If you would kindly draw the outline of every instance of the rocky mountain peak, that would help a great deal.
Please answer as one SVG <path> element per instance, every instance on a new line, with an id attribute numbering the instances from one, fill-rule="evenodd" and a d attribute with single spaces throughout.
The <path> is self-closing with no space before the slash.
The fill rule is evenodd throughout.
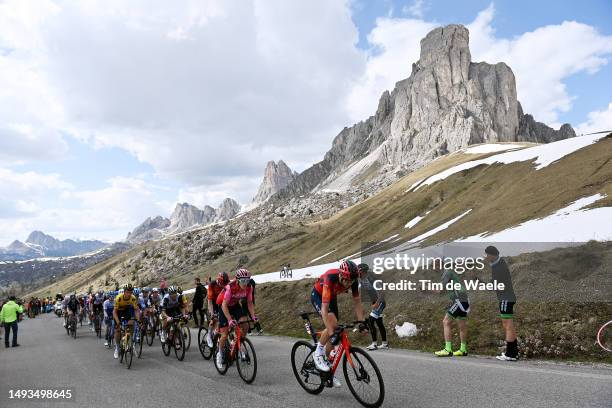
<path id="1" fill-rule="evenodd" d="M 504 63 L 471 62 L 468 29 L 461 25 L 449 25 L 434 29 L 421 40 L 420 59 L 414 63 L 409 77 L 398 82 L 393 90 L 382 92 L 376 112 L 366 120 L 345 128 L 334 138 L 331 148 L 322 160 L 300 174 L 286 187 L 275 195 L 275 199 L 284 200 L 315 192 L 341 192 L 353 189 L 358 183 L 367 189 L 368 183 L 382 188 L 400 175 L 421 167 L 441 155 L 462 149 L 472 144 L 495 142 L 549 142 L 575 136 L 573 129 L 567 124 L 557 131 L 535 120 L 532 116 L 523 113 L 517 98 L 515 77 L 510 67 Z"/>
<path id="2" fill-rule="evenodd" d="M 177 204 L 170 218 L 170 225 L 169 229 L 173 231 L 181 231 L 197 224 L 208 224 L 214 220 L 215 210 L 208 206 L 206 206 L 204 210 L 202 210 L 188 203 L 177 203 Z"/>
<path id="3" fill-rule="evenodd" d="M 256 195 L 252 201 L 256 203 L 263 203 L 270 197 L 284 188 L 289 184 L 297 177 L 297 173 L 290 169 L 283 160 L 279 160 L 276 164 L 273 160 L 267 163 L 264 173 L 264 177 Z"/>
<path id="4" fill-rule="evenodd" d="M 39 245 L 43 247 L 50 248 L 54 249 L 58 247 L 60 243 L 60 241 L 51 236 L 44 233 L 40 231 L 32 231 L 26 240 L 26 243 L 34 244 L 35 245 Z"/>
<path id="5" fill-rule="evenodd" d="M 218 208 L 216 212 L 216 220 L 221 221 L 229 220 L 234 217 L 240 212 L 241 206 L 234 200 L 230 198 L 225 198 Z"/>

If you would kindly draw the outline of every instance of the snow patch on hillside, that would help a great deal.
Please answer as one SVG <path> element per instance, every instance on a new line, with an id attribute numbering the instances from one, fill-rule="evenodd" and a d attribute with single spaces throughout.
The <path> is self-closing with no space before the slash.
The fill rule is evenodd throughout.
<path id="1" fill-rule="evenodd" d="M 483 144 L 477 145 L 461 150 L 461 152 L 468 154 L 482 154 L 513 150 L 519 149 L 528 146 L 526 145 L 503 144 L 493 143 Z"/>
<path id="2" fill-rule="evenodd" d="M 590 240 L 596 240 L 603 241 L 612 239 L 612 207 L 605 207 L 590 209 L 584 208 L 606 197 L 600 193 L 591 196 L 582 198 L 546 217 L 539 219 L 530 220 L 524 223 L 506 230 L 488 235 L 485 233 L 460 240 L 456 242 L 584 242 Z"/>
<path id="3" fill-rule="evenodd" d="M 605 137 L 605 135 L 592 135 L 588 136 L 576 137 L 555 142 L 503 153 L 479 160 L 467 162 L 450 168 L 428 178 L 413 190 L 416 191 L 423 187 L 444 179 L 456 173 L 482 165 L 491 165 L 496 163 L 507 164 L 525 161 L 535 160 L 535 169 L 539 170 L 582 148 L 590 145 Z"/>
<path id="4" fill-rule="evenodd" d="M 372 165 L 379 159 L 384 143 L 383 143 L 373 151 L 363 158 L 352 165 L 345 171 L 328 184 L 325 188 L 321 189 L 322 192 L 345 192 L 350 188 L 353 180 Z"/>

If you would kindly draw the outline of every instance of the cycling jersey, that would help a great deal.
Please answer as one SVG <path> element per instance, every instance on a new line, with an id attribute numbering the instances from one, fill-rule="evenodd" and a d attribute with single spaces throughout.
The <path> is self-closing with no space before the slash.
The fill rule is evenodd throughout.
<path id="1" fill-rule="evenodd" d="M 339 293 L 346 292 L 350 289 L 354 298 L 359 296 L 359 285 L 357 280 L 352 281 L 347 287 L 343 285 L 340 280 L 339 269 L 330 269 L 318 278 L 313 288 L 322 298 L 322 303 L 330 303 L 330 301 L 334 300 Z"/>
<path id="2" fill-rule="evenodd" d="M 208 300 L 212 301 L 214 305 L 215 302 L 216 304 L 216 299 L 217 299 L 221 292 L 223 292 L 224 288 L 221 284 L 220 286 L 215 280 L 214 282 L 212 282 L 208 285 L 207 294 Z"/>
<path id="3" fill-rule="evenodd" d="M 104 300 L 103 307 L 105 318 L 111 318 L 113 314 L 114 304 L 110 299 Z"/>
<path id="4" fill-rule="evenodd" d="M 79 304 L 78 300 L 74 299 L 69 299 L 66 304 L 67 309 L 68 309 L 76 313 L 80 305 Z"/>
<path id="5" fill-rule="evenodd" d="M 176 299 L 172 300 L 170 294 L 166 294 L 163 299 L 162 304 L 162 310 L 164 310 L 167 315 L 176 315 L 180 314 L 184 306 L 184 301 L 182 296 L 178 295 L 177 294 Z"/>
<path id="6" fill-rule="evenodd" d="M 162 298 L 159 294 L 155 297 L 152 295 L 149 296 L 147 300 L 147 307 L 159 307 L 162 301 Z"/>
<path id="7" fill-rule="evenodd" d="M 138 297 L 138 306 L 139 306 L 141 310 L 143 310 L 147 307 L 148 297 L 148 295 L 145 299 L 142 294 Z"/>
<path id="8" fill-rule="evenodd" d="M 104 303 L 104 296 L 99 294 L 92 297 L 92 301 L 93 305 L 100 305 Z"/>
<path id="9" fill-rule="evenodd" d="M 121 311 L 131 308 L 135 310 L 137 307 L 137 300 L 135 296 L 134 295 L 130 295 L 130 297 L 126 299 L 124 294 L 120 295 L 119 295 L 115 298 L 114 307 L 116 310 Z"/>
<path id="10" fill-rule="evenodd" d="M 221 305 L 223 301 L 227 302 L 228 307 L 231 307 L 242 301 L 244 299 L 246 299 L 248 303 L 252 303 L 253 299 L 252 294 L 252 287 L 248 286 L 245 288 L 241 288 L 237 281 L 233 279 L 224 289 L 222 297 L 221 294 L 217 300 L 217 304 Z"/>

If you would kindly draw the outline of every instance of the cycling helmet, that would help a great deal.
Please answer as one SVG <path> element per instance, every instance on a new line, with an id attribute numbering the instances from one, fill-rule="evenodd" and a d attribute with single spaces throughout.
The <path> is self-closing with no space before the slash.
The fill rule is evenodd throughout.
<path id="1" fill-rule="evenodd" d="M 177 289 L 177 293 L 182 294 L 183 291 L 182 288 L 183 287 L 177 286 L 176 291 Z"/>
<path id="2" fill-rule="evenodd" d="M 155 287 L 155 288 L 152 289 L 152 292 L 159 292 L 159 289 Z"/>
<path id="3" fill-rule="evenodd" d="M 251 277 L 251 273 L 246 269 L 244 268 L 240 268 L 236 273 L 236 279 L 242 279 L 249 278 Z"/>
<path id="4" fill-rule="evenodd" d="M 142 292 L 151 292 L 151 288 L 147 287 L 146 287 L 142 289 Z"/>
<path id="5" fill-rule="evenodd" d="M 123 290 L 126 291 L 133 291 L 134 289 L 132 284 L 128 283 L 124 285 Z"/>
<path id="6" fill-rule="evenodd" d="M 229 278 L 228 274 L 225 272 L 219 272 L 218 276 L 217 277 L 217 284 L 220 285 L 224 286 L 228 284 L 230 279 Z"/>
<path id="7" fill-rule="evenodd" d="M 340 276 L 344 279 L 351 280 L 353 280 L 357 278 L 359 273 L 357 265 L 353 262 L 349 260 L 345 260 L 343 261 L 342 261 L 339 268 L 340 272 Z"/>
<path id="8" fill-rule="evenodd" d="M 103 289 L 99 289 L 98 292 L 99 295 L 103 295 L 104 293 Z"/>
<path id="9" fill-rule="evenodd" d="M 168 289 L 168 293 L 171 294 L 176 294 L 177 292 L 177 288 L 174 286 L 170 286 Z"/>
<path id="10" fill-rule="evenodd" d="M 118 292 L 119 295 L 123 294 L 124 292 L 123 288 L 122 290 L 121 288 Z"/>
<path id="11" fill-rule="evenodd" d="M 367 273 L 369 271 L 369 267 L 366 263 L 362 263 L 358 265 L 359 272 Z"/>

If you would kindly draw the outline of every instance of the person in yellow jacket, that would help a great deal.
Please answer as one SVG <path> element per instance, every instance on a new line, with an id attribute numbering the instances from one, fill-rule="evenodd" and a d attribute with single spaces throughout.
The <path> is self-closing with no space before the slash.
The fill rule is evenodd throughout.
<path id="1" fill-rule="evenodd" d="M 8 302 L 3 305 L 0 314 L 0 322 L 3 323 L 5 330 L 5 347 L 9 348 L 9 336 L 11 329 L 13 330 L 12 347 L 17 347 L 20 345 L 17 343 L 18 321 L 18 313 L 23 313 L 23 307 L 15 302 L 15 296 L 10 296 Z"/>

